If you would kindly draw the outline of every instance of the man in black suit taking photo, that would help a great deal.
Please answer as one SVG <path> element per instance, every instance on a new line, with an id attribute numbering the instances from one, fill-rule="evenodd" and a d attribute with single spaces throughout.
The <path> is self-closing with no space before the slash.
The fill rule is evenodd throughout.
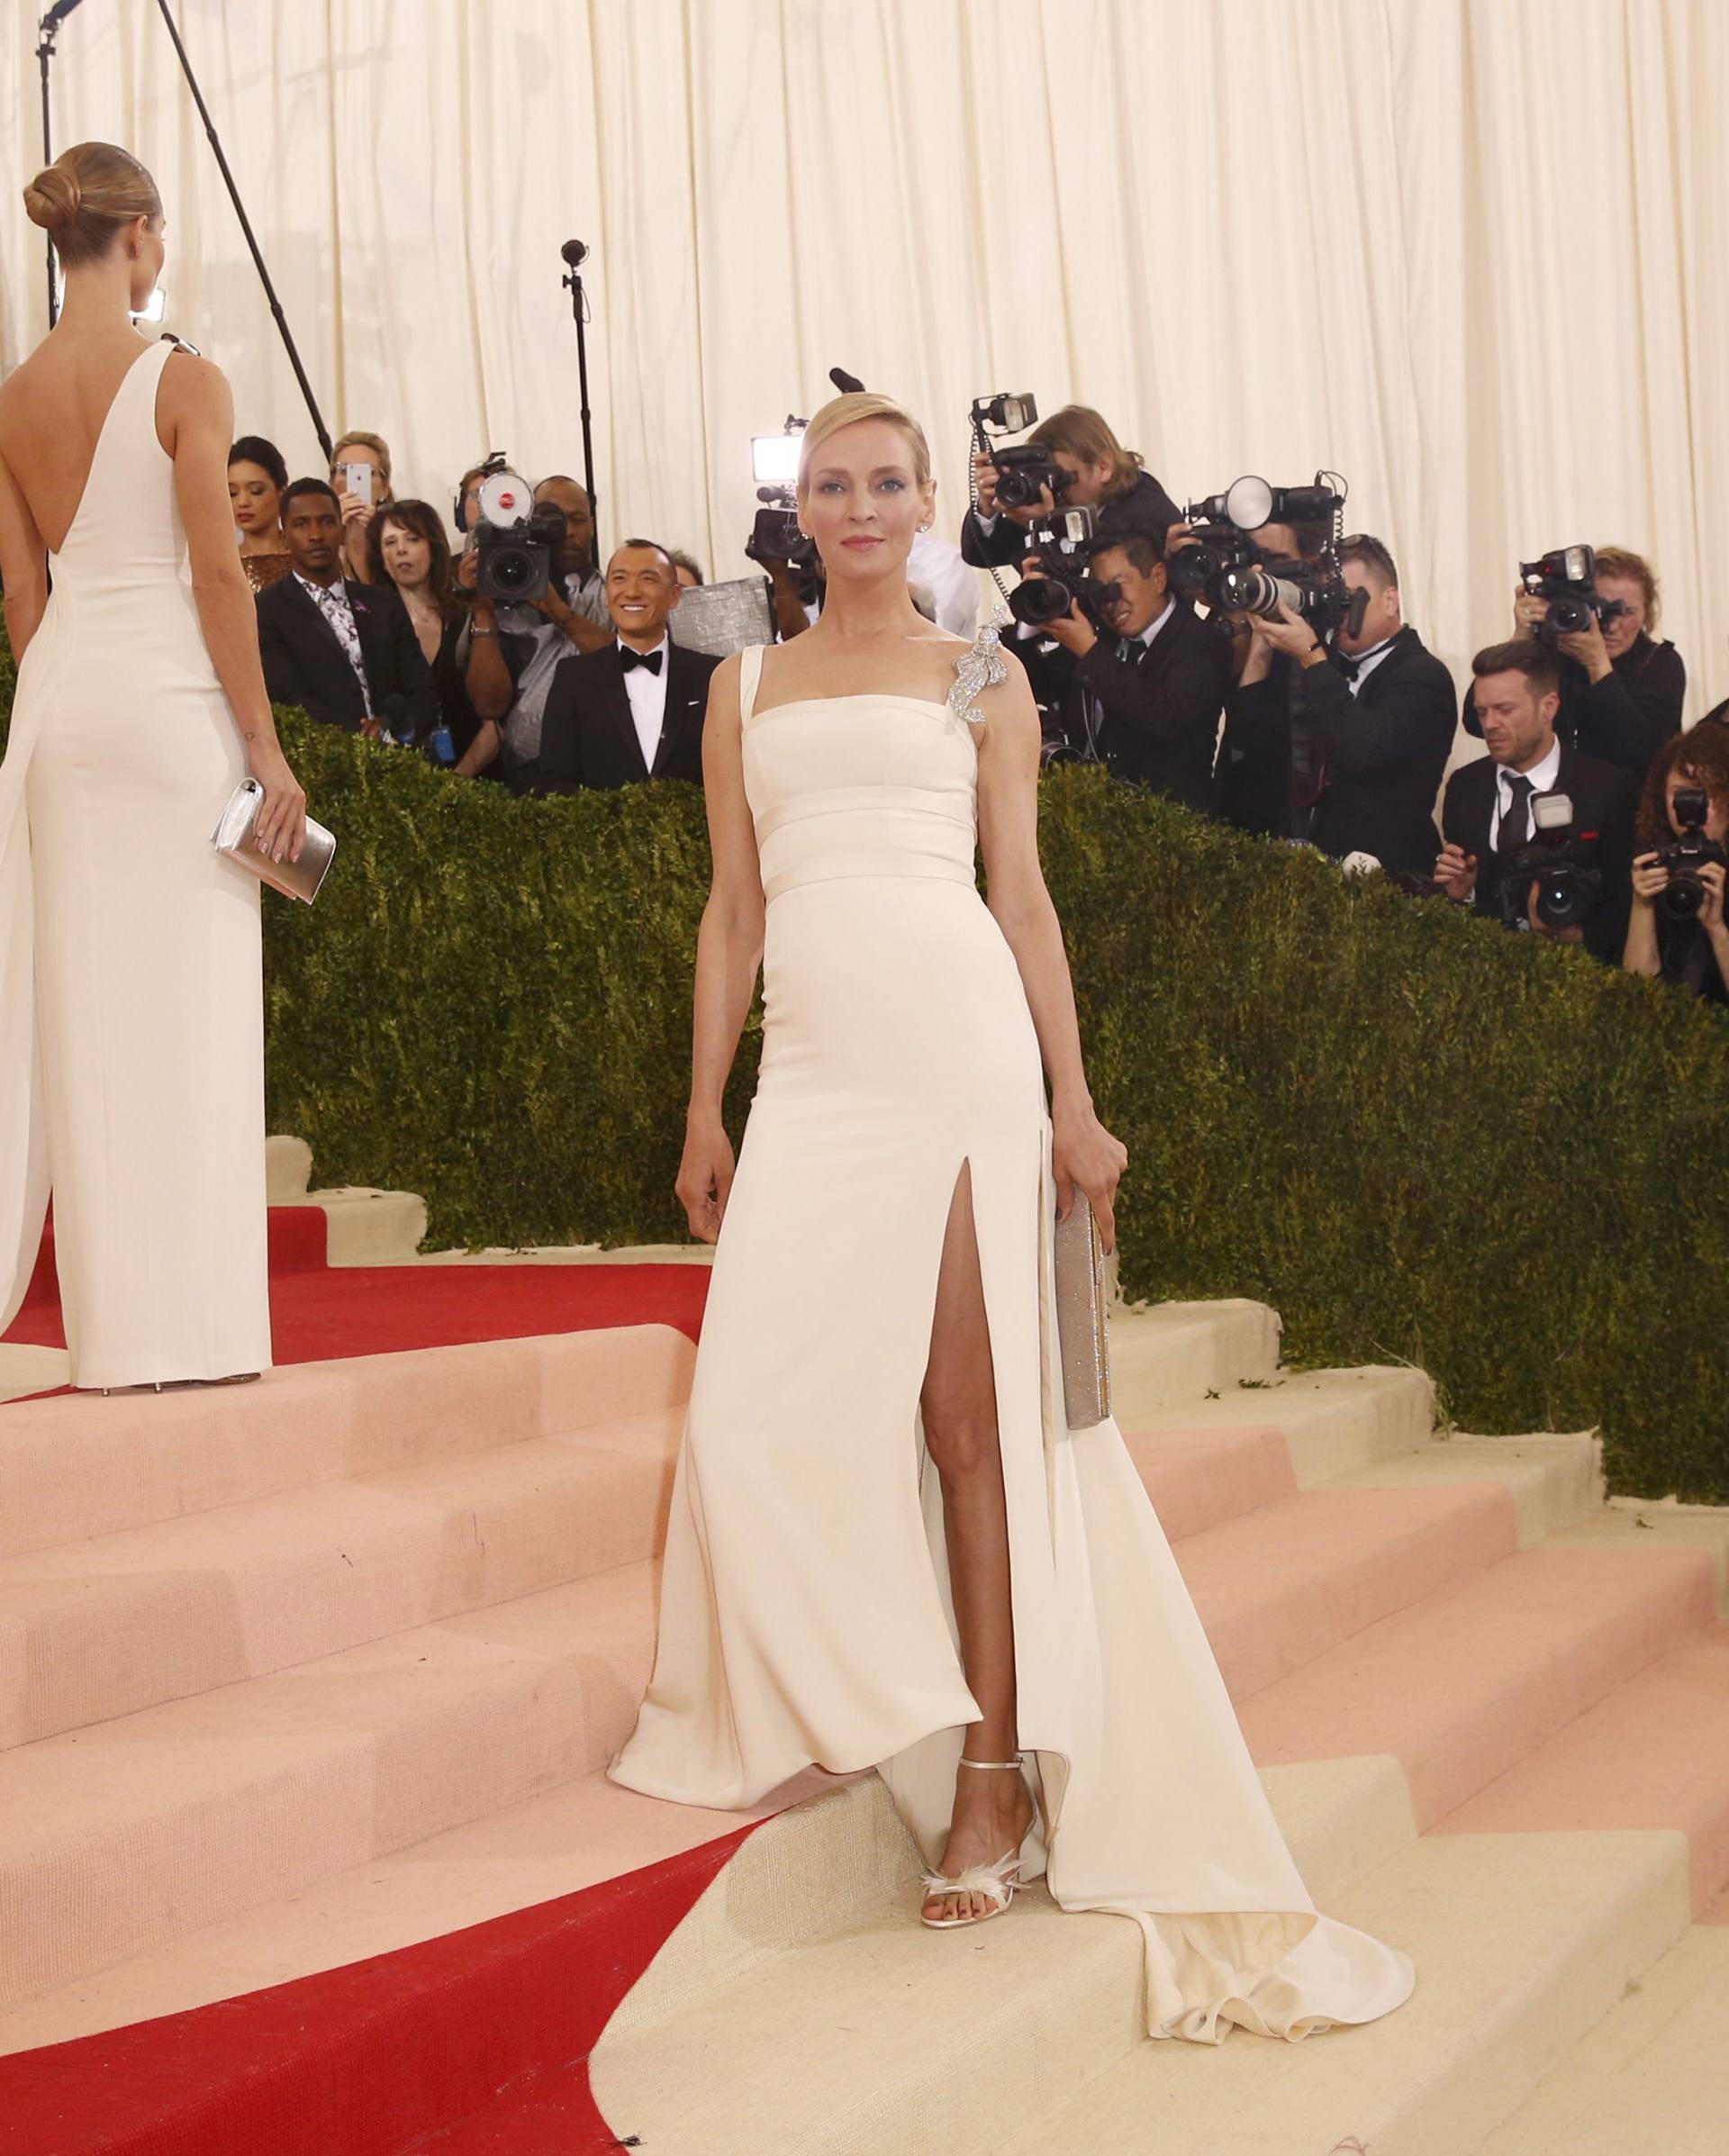
<path id="1" fill-rule="evenodd" d="M 1103 606 L 1104 633 L 1076 606 L 1047 630 L 1075 659 L 1073 675 L 1062 709 L 1062 739 L 1083 759 L 1103 761 L 1114 776 L 1148 786 L 1208 814 L 1218 812 L 1214 765 L 1224 694 L 1228 683 L 1229 650 L 1226 640 L 1202 624 L 1185 602 L 1169 591 L 1163 551 L 1155 539 L 1135 535 L 1096 548 L 1091 560 L 1093 577 L 1115 594 Z"/>
<path id="2" fill-rule="evenodd" d="M 1277 620 L 1253 619 L 1252 634 L 1288 657 L 1292 666 L 1290 706 L 1294 738 L 1303 738 L 1303 784 L 1293 784 L 1291 832 L 1338 860 L 1358 852 L 1371 856 L 1390 874 L 1428 879 L 1435 850 L 1435 807 L 1455 732 L 1454 693 L 1449 672 L 1403 620 L 1397 568 L 1389 549 L 1378 538 L 1358 534 L 1341 542 L 1339 571 L 1346 589 L 1365 593 L 1360 628 L 1339 625 L 1328 642 L 1288 605 Z"/>
<path id="3" fill-rule="evenodd" d="M 542 724 L 537 792 L 557 794 L 671 777 L 702 783 L 702 737 L 709 684 L 719 659 L 684 649 L 669 639 L 666 624 L 683 593 L 670 553 L 654 541 L 630 538 L 615 549 L 607 565 L 604 594 L 616 635 L 606 646 L 562 661 L 553 674 Z"/>
<path id="4" fill-rule="evenodd" d="M 1553 655 L 1531 639 L 1489 647 L 1473 659 L 1473 703 L 1489 754 L 1453 773 L 1442 807 L 1444 844 L 1435 867 L 1435 881 L 1452 900 L 1538 932 L 1585 945 L 1594 955 L 1614 965 L 1621 958 L 1628 924 L 1636 784 L 1631 774 L 1583 754 L 1557 738 L 1555 722 L 1561 702 L 1560 671 Z M 1504 897 L 1502 888 L 1520 851 L 1544 838 L 1533 808 L 1535 798 L 1559 793 L 1572 802 L 1569 857 L 1600 878 L 1599 894 L 1581 926 L 1558 930 L 1547 927 L 1533 904 L 1530 886 Z"/>
<path id="5" fill-rule="evenodd" d="M 303 708 L 319 720 L 377 738 L 387 730 L 398 740 L 417 739 L 439 723 L 438 690 L 408 613 L 394 585 L 361 584 L 341 576 L 342 520 L 335 493 L 324 481 L 309 478 L 293 482 L 283 493 L 279 515 L 293 571 L 259 593 L 257 602 L 260 652 L 268 693 L 274 702 Z"/>

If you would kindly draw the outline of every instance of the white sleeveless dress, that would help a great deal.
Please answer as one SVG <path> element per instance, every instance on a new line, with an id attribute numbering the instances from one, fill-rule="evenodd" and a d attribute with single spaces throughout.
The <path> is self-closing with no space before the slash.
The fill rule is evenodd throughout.
<path id="1" fill-rule="evenodd" d="M 214 854 L 210 838 L 224 802 L 245 773 L 245 757 L 195 610 L 171 461 L 156 434 L 156 393 L 173 344 L 145 347 L 122 379 L 100 434 L 82 499 L 52 572 L 52 596 L 19 671 L 7 755 L 0 769 L 0 1330 L 16 1311 L 34 1264 L 50 1186 L 62 1303 L 75 1385 L 94 1387 L 236 1375 L 268 1367 L 259 889 L 254 878 Z"/>
<path id="2" fill-rule="evenodd" d="M 743 655 L 741 756 L 766 898 L 762 1064 L 713 1264 L 667 1529 L 656 1664 L 635 1732 L 609 1771 L 624 1786 L 683 1803 L 744 1807 L 811 1762 L 837 1772 L 876 1765 L 929 1862 L 942 1854 L 964 1726 L 980 1718 L 963 1671 L 949 1598 L 940 1482 L 925 1453 L 919 1406 L 946 1218 L 961 1164 L 968 1160 L 994 1372 L 1007 1505 L 1020 1748 L 1042 1788 L 1048 1832 L 1025 1853 L 1061 1907 L 1133 1916 L 1145 1933 L 1150 2034 L 1218 2043 L 1233 2024 L 1287 2039 L 1389 2013 L 1414 1988 L 1408 1957 L 1315 1911 L 1267 1804 L 1206 1636 L 1114 1419 L 1073 1433 L 1064 1426 L 1055 1314 L 1051 1133 L 1038 1043 L 1014 955 L 975 887 L 978 720 L 923 699 L 871 693 L 754 709 L 762 653 Z"/>

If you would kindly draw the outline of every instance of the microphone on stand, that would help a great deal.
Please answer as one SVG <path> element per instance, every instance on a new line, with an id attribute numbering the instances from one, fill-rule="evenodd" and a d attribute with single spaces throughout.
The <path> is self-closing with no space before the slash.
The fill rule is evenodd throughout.
<path id="1" fill-rule="evenodd" d="M 841 394 L 861 394 L 865 386 L 862 380 L 838 367 L 829 369 L 829 380 Z"/>
<path id="2" fill-rule="evenodd" d="M 55 0 L 55 5 L 50 7 L 42 18 L 39 26 L 40 33 L 45 36 L 52 33 L 77 7 L 81 0 Z"/>

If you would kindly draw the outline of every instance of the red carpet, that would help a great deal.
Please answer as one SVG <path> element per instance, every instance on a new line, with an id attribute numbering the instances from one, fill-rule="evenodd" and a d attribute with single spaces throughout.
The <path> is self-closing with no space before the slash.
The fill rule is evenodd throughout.
<path id="1" fill-rule="evenodd" d="M 327 1217 L 316 1205 L 270 1208 L 270 1288 L 275 1359 L 280 1363 L 326 1360 L 447 1345 L 661 1321 L 697 1337 L 711 1274 L 706 1264 L 620 1264 L 329 1267 L 326 1263 Z M 50 1222 L 28 1295 L 5 1340 L 37 1345 L 64 1346 Z"/>
<path id="2" fill-rule="evenodd" d="M 0 2142 L 41 2156 L 392 2156 L 413 2144 L 449 2151 L 602 2151 L 622 2145 L 589 2096 L 586 2057 L 623 1996 L 751 1826 L 665 1862 L 457 1934 L 234 2000 L 0 2061 Z M 270 1290 L 276 1360 L 286 1363 L 645 1322 L 665 1322 L 697 1336 L 711 1275 L 704 1264 L 328 1267 L 326 1215 L 315 1205 L 269 1209 Z M 50 1222 L 29 1292 L 6 1340 L 64 1346 Z"/>
<path id="3" fill-rule="evenodd" d="M 609 2126 L 590 2095 L 586 2060 L 613 2012 L 674 1927 L 756 1824 L 648 1868 L 413 1947 L 197 2010 L 0 2060 L 0 2146 L 37 2156 L 397 2156 L 412 2146 L 450 2156 L 508 2151 L 514 2156 L 589 2156 L 630 2145 L 629 2122 Z"/>

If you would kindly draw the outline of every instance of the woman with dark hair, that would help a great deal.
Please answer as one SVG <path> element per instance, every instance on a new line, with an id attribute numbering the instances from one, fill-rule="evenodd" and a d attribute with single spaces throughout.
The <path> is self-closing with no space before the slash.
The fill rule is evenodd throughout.
<path id="1" fill-rule="evenodd" d="M 89 142 L 68 149 L 24 191 L 29 217 L 51 234 L 65 276 L 65 307 L 50 335 L 0 386 L 0 566 L 7 627 L 19 666 L 7 756 L 0 770 L 0 1328 L 11 1319 L 32 1274 L 52 1183 L 58 1269 L 74 1386 L 89 1389 L 227 1380 L 261 1373 L 271 1360 L 267 1293 L 259 883 L 212 846 L 212 832 L 239 783 L 250 775 L 263 791 L 255 843 L 275 861 L 298 857 L 304 842 L 304 798 L 278 746 L 260 661 L 255 604 L 240 562 L 225 475 L 233 433 L 232 394 L 217 367 L 168 339 L 148 341 L 134 329 L 165 262 L 163 206 L 149 172 L 123 149 Z"/>
<path id="2" fill-rule="evenodd" d="M 1725 922 L 1725 869 L 1721 858 L 1682 866 L 1694 910 L 1676 913 L 1673 900 L 1664 902 L 1678 873 L 1659 860 L 1659 853 L 1683 837 L 1689 826 L 1677 811 L 1677 796 L 1691 788 L 1706 795 L 1706 820 L 1691 828 L 1720 853 L 1729 837 L 1729 728 L 1703 724 L 1670 740 L 1659 753 L 1648 775 L 1638 816 L 1637 840 L 1643 848 L 1633 864 L 1633 904 L 1624 957 L 1625 971 L 1684 985 L 1715 1003 L 1729 1003 L 1729 923 Z"/>
<path id="3" fill-rule="evenodd" d="M 457 643 L 467 612 L 455 596 L 452 558 L 442 519 L 429 503 L 412 499 L 391 503 L 379 511 L 367 528 L 369 583 L 394 585 L 403 602 L 423 653 L 432 669 L 443 722 L 450 736 L 454 761 L 460 764 L 473 747 L 480 722 L 466 692 L 464 671 L 456 659 Z"/>
<path id="4" fill-rule="evenodd" d="M 228 490 L 240 540 L 240 561 L 255 594 L 289 573 L 291 562 L 280 525 L 281 497 L 289 482 L 285 464 L 276 446 L 266 438 L 248 435 L 236 440 L 229 452 Z"/>

